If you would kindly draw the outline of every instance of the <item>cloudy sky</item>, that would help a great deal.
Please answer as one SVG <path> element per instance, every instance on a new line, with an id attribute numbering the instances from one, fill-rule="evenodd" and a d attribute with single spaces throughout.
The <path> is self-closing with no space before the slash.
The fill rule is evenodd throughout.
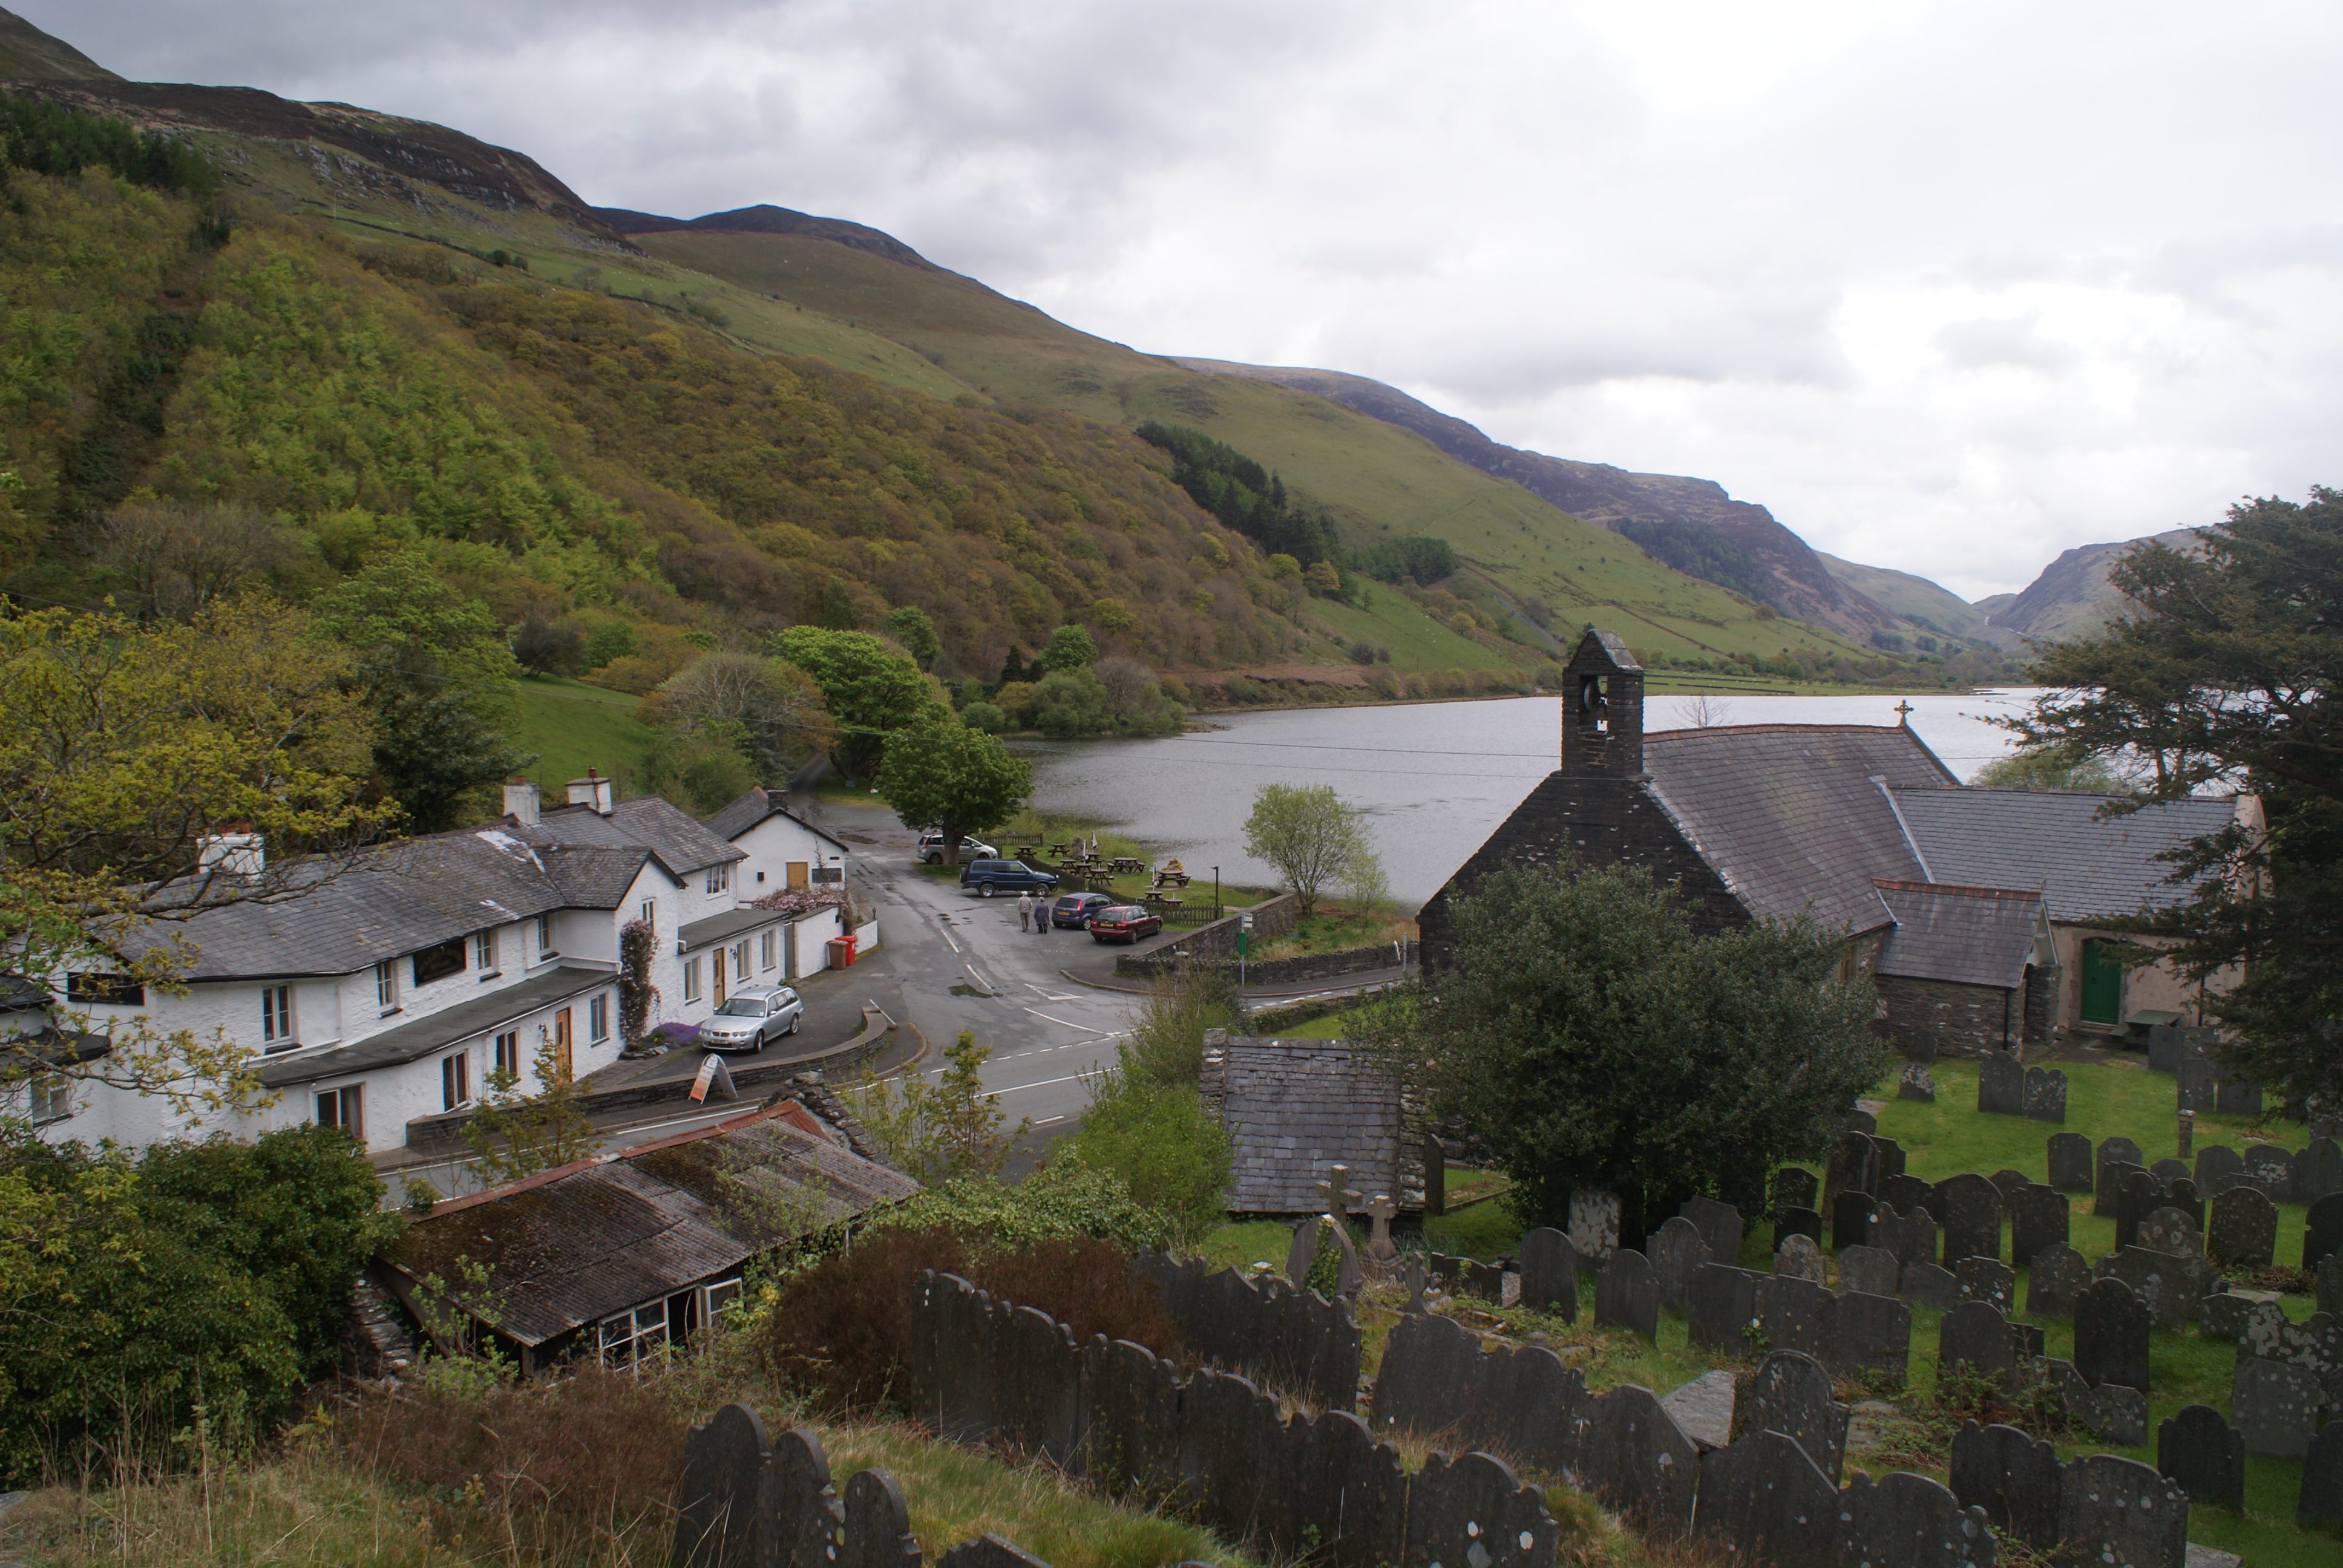
<path id="1" fill-rule="evenodd" d="M 2343 8 L 2331 4 L 1673 3 L 1060 5 L 1051 0 L 10 0 L 25 15 L 132 77 L 246 84 L 437 120 L 533 154 L 591 201 L 685 215 L 764 201 L 863 221 L 1079 327 L 1154 351 L 1339 368 L 1387 379 L 1520 447 L 1719 480 L 1831 552 L 1930 575 L 1969 597 L 2019 588 L 2063 548 L 2214 520 L 2232 499 L 2343 481 L 2333 437 L 2343 407 Z"/>

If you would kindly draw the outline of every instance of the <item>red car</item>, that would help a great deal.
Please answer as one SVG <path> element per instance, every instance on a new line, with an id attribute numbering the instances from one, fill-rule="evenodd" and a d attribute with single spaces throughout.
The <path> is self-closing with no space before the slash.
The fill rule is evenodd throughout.
<path id="1" fill-rule="evenodd" d="M 1120 905 L 1099 910 L 1091 916 L 1089 929 L 1095 941 L 1116 940 L 1132 943 L 1160 931 L 1163 923 L 1160 916 L 1140 906 Z"/>

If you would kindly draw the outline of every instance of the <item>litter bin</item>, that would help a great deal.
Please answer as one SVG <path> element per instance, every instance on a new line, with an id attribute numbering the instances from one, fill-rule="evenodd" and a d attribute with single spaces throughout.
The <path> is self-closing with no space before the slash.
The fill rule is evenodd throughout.
<path id="1" fill-rule="evenodd" d="M 853 934 L 848 934 L 829 940 L 825 944 L 828 953 L 829 967 L 839 969 L 850 968 L 855 961 L 857 939 Z"/>

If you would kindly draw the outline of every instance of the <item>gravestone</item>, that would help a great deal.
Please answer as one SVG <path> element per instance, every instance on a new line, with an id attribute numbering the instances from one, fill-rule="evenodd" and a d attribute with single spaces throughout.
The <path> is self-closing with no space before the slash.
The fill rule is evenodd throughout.
<path id="1" fill-rule="evenodd" d="M 2011 1199 L 2011 1262 L 2022 1268 L 2045 1248 L 2064 1245 L 2068 1241 L 2071 1219 L 2071 1204 L 2066 1194 L 2050 1186 L 2029 1183 Z"/>
<path id="2" fill-rule="evenodd" d="M 1850 1418 L 1849 1407 L 1835 1401 L 1831 1376 L 1817 1359 L 1795 1351 L 1777 1350 L 1770 1352 L 1760 1362 L 1735 1410 L 1735 1432 L 1774 1432 L 1791 1437 L 1823 1474 L 1835 1483 L 1842 1469 Z"/>
<path id="3" fill-rule="evenodd" d="M 1776 1275 L 1807 1280 L 1818 1285 L 1825 1282 L 1825 1266 L 1822 1251 L 1809 1238 L 1795 1235 L 1786 1239 L 1775 1252 L 1773 1268 Z M 1842 1254 L 1842 1273 L 1845 1267 Z"/>
<path id="4" fill-rule="evenodd" d="M 936 1568 L 1050 1568 L 1049 1564 L 990 1532 L 949 1548 L 936 1559 Z"/>
<path id="5" fill-rule="evenodd" d="M 1865 1243 L 1868 1238 L 1868 1222 L 1876 1201 L 1868 1193 L 1856 1189 L 1837 1193 L 1834 1203 L 1832 1218 L 1832 1242 L 1834 1251 L 1842 1250 L 1846 1246 Z"/>
<path id="6" fill-rule="evenodd" d="M 1873 1246 L 1855 1246 L 1842 1251 L 1838 1259 L 1839 1289 L 1885 1296 L 1896 1295 L 1899 1281 L 1900 1266 L 1894 1253 L 1883 1248 Z"/>
<path id="7" fill-rule="evenodd" d="M 1958 1303 L 1960 1297 L 1957 1275 L 1936 1265 L 1924 1261 L 1906 1265 L 1902 1269 L 1898 1293 L 1902 1301 L 1916 1310 L 1946 1312 Z"/>
<path id="8" fill-rule="evenodd" d="M 2188 1214 L 2200 1238 L 2203 1234 L 2207 1205 L 2199 1195 L 2197 1184 L 2193 1179 L 2184 1177 L 2170 1183 L 2168 1203 Z"/>
<path id="9" fill-rule="evenodd" d="M 1690 1344 L 1735 1354 L 1745 1353 L 1748 1346 L 1745 1336 L 1756 1320 L 1755 1285 L 1766 1276 L 1736 1267 L 1712 1263 L 1694 1272 L 1691 1287 L 1687 1337 Z"/>
<path id="10" fill-rule="evenodd" d="M 1981 1507 L 1997 1531 L 2039 1551 L 2048 1551 L 2057 1545 L 2060 1490 L 2064 1469 L 2051 1445 L 2006 1424 L 1982 1425 L 1966 1421 L 1953 1441 L 1949 1468 L 1950 1488 L 1963 1505 Z"/>
<path id="11" fill-rule="evenodd" d="M 2243 1160 L 2236 1150 L 2225 1145 L 2211 1145 L 2199 1150 L 2196 1155 L 2195 1174 L 2199 1191 L 2208 1198 L 2226 1188 L 2227 1179 L 2242 1176 Z"/>
<path id="12" fill-rule="evenodd" d="M 1805 1235 L 1820 1246 L 1825 1235 L 1823 1217 L 1819 1212 L 1808 1208 L 1791 1206 L 1778 1211 L 1775 1226 L 1776 1245 L 1790 1235 Z"/>
<path id="13" fill-rule="evenodd" d="M 2193 1170 L 2186 1160 L 2170 1157 L 2156 1160 L 2149 1168 L 2150 1173 L 2168 1189 L 2173 1181 L 2185 1179 L 2193 1179 Z"/>
<path id="14" fill-rule="evenodd" d="M 2095 1217 L 2117 1219 L 2120 1216 L 2124 1184 L 2134 1174 L 2145 1174 L 2145 1167 L 2123 1161 L 2111 1161 L 2100 1168 L 2101 1185 L 2097 1193 L 2092 1212 Z"/>
<path id="15" fill-rule="evenodd" d="M 1611 1389 L 1596 1398 L 1580 1468 L 1596 1497 L 1653 1533 L 1675 1536 L 1690 1527 L 1697 1480 L 1699 1453 L 1648 1390 L 1630 1383 Z"/>
<path id="16" fill-rule="evenodd" d="M 2101 1453 L 2079 1458 L 2067 1465 L 2062 1482 L 2058 1531 L 2061 1551 L 2074 1553 L 2079 1562 L 2134 1568 L 2186 1568 L 2188 1498 L 2177 1485 L 2159 1474 L 2154 1467 L 2122 1456 Z"/>
<path id="17" fill-rule="evenodd" d="M 2343 1251 L 2330 1255 L 2320 1264 L 2318 1274 L 2316 1301 L 2319 1311 L 2343 1317 Z"/>
<path id="18" fill-rule="evenodd" d="M 2263 1192 L 2251 1186 L 2238 1185 L 2213 1197 L 2205 1243 L 2207 1256 L 2218 1262 L 2251 1267 L 2268 1267 L 2274 1260 L 2277 1221 L 2277 1207 Z"/>
<path id="19" fill-rule="evenodd" d="M 1922 1178 L 1900 1172 L 1895 1177 L 1883 1180 L 1877 1197 L 1881 1207 L 1892 1207 L 1901 1212 L 1909 1213 L 1925 1209 L 1929 1203 L 1933 1191 L 1931 1184 Z"/>
<path id="20" fill-rule="evenodd" d="M 2148 1397 L 2141 1391 L 2112 1382 L 2092 1387 L 2069 1362 L 2045 1358 L 2039 1364 L 2046 1379 L 2056 1391 L 2063 1409 L 2069 1419 L 2099 1442 L 2125 1447 L 2140 1446 L 2148 1442 Z"/>
<path id="21" fill-rule="evenodd" d="M 2197 1113 L 2207 1113 L 2216 1111 L 2217 1101 L 2217 1076 L 2213 1063 L 2201 1060 L 2181 1061 L 2177 1071 L 2176 1103 L 2177 1111 Z"/>
<path id="22" fill-rule="evenodd" d="M 1876 1194 L 1879 1181 L 1906 1173 L 1906 1153 L 1896 1139 L 1878 1135 L 1872 1133 L 1875 1154 L 1875 1180 L 1873 1190 Z"/>
<path id="23" fill-rule="evenodd" d="M 2128 1138 L 2117 1136 L 2103 1140 L 2096 1151 L 2094 1191 L 2110 1193 L 2107 1179 L 2107 1168 L 2112 1163 L 2121 1162 L 2144 1169 L 2147 1162 L 2138 1145 Z"/>
<path id="24" fill-rule="evenodd" d="M 1778 1216 L 1784 1210 L 1791 1208 L 1815 1209 L 1820 1188 L 1815 1173 L 1798 1167 L 1791 1166 L 1779 1169 L 1774 1174 L 1772 1187 L 1774 1212 Z"/>
<path id="25" fill-rule="evenodd" d="M 2287 1459 L 2303 1458 L 2318 1429 L 2328 1396 L 2320 1379 L 2308 1369 L 2288 1362 L 2239 1353 L 2233 1375 L 2231 1396 L 2232 1418 L 2248 1452 Z"/>
<path id="26" fill-rule="evenodd" d="M 1469 1452 L 1453 1460 L 1435 1452 L 1412 1480 L 1407 1492 L 1403 1562 L 1413 1563 L 1452 1563 L 1493 1568 L 1544 1568 L 1553 1562 L 1557 1532 L 1538 1488 L 1520 1483 L 1506 1464 L 1484 1452 Z"/>
<path id="27" fill-rule="evenodd" d="M 1719 1368 L 1685 1382 L 1660 1400 L 1661 1407 L 1696 1447 L 1704 1451 L 1724 1447 L 1731 1442 L 1737 1392 L 1733 1372 Z"/>
<path id="28" fill-rule="evenodd" d="M 2307 1447 L 2296 1513 L 2297 1528 L 2343 1525 L 2343 1420 L 2328 1422 Z"/>
<path id="29" fill-rule="evenodd" d="M 2095 1187 L 2095 1168 L 2092 1146 L 2088 1139 L 2081 1133 L 2060 1132 L 2047 1139 L 2047 1169 L 2048 1185 L 2062 1191 L 2092 1191 Z"/>
<path id="30" fill-rule="evenodd" d="M 2056 1124 L 2063 1124 L 2066 1119 L 2067 1091 L 2067 1077 L 2061 1070 L 2036 1067 L 2026 1070 L 2024 1083 L 2023 1111 L 2027 1118 Z"/>
<path id="31" fill-rule="evenodd" d="M 1656 1339 L 1658 1285 L 1651 1263 L 1643 1253 L 1624 1248 L 1615 1249 L 1596 1279 L 1594 1321 L 1597 1326 L 1624 1327 L 1648 1339 Z"/>
<path id="32" fill-rule="evenodd" d="M 1839 1522 L 1838 1493 L 1833 1483 L 1801 1445 L 1777 1430 L 1758 1428 L 1731 1445 L 1702 1455 L 1693 1532 L 1694 1539 L 1723 1561 L 1766 1564 L 1770 1568 L 1833 1568 Z"/>
<path id="33" fill-rule="evenodd" d="M 1521 1304 L 1531 1309 L 1554 1312 L 1566 1322 L 1575 1322 L 1577 1307 L 1577 1252 L 1567 1236 L 1549 1227 L 1539 1227 L 1523 1233 L 1520 1246 Z"/>
<path id="34" fill-rule="evenodd" d="M 2242 1155 L 2243 1172 L 2246 1179 L 2274 1201 L 2286 1201 L 2292 1196 L 2294 1156 L 2292 1151 L 2280 1145 L 2265 1142 L 2247 1144 Z"/>
<path id="35" fill-rule="evenodd" d="M 2117 1278 L 2101 1278 L 2086 1287 L 2076 1299 L 2073 1365 L 2092 1386 L 2113 1382 L 2147 1392 L 2150 1317 L 2147 1307 L 2130 1287 Z"/>
<path id="36" fill-rule="evenodd" d="M 2187 1211 L 2176 1207 L 2167 1206 L 2154 1210 L 2139 1224 L 2134 1239 L 2135 1245 L 2153 1251 L 2187 1256 L 2202 1255 L 2202 1240 L 2193 1218 Z"/>
<path id="37" fill-rule="evenodd" d="M 2203 1332 L 2207 1338 L 2226 1341 L 2238 1346 L 2242 1354 L 2276 1354 L 2281 1330 L 2287 1320 L 2278 1302 L 2225 1291 L 2206 1296 L 2198 1304 Z"/>
<path id="38" fill-rule="evenodd" d="M 2002 1210 L 2000 1195 L 1987 1180 L 1973 1173 L 1962 1173 L 1937 1184 L 1941 1221 L 1944 1227 L 1943 1262 L 1952 1268 L 1962 1258 L 1974 1255 L 1998 1260 L 2001 1253 Z"/>
<path id="39" fill-rule="evenodd" d="M 1689 1285 L 1692 1273 L 1713 1259 L 1694 1223 L 1679 1214 L 1669 1219 L 1647 1241 L 1643 1254 L 1650 1265 L 1659 1308 L 1673 1312 L 1687 1312 Z"/>
<path id="40" fill-rule="evenodd" d="M 2190 1110 L 2178 1110 L 2176 1114 L 2177 1154 L 2185 1161 L 2193 1157 L 2194 1137 L 2197 1112 Z"/>
<path id="41" fill-rule="evenodd" d="M 1940 1325 L 1939 1360 L 1940 1376 L 1962 1362 L 2000 1385 L 2013 1374 L 2016 1362 L 2013 1344 L 2004 1313 L 1985 1302 L 1966 1301 L 1943 1314 Z"/>
<path id="42" fill-rule="evenodd" d="M 2164 1186 L 2149 1171 L 2140 1170 L 2125 1172 L 2118 1189 L 2116 1219 L 2115 1244 L 2118 1249 L 2135 1244 L 2138 1224 L 2147 1215 L 2167 1201 L 2168 1194 Z"/>
<path id="43" fill-rule="evenodd" d="M 747 1404 L 724 1405 L 705 1423 L 689 1432 L 677 1497 L 678 1511 L 672 1550 L 676 1562 L 689 1568 L 755 1568 L 759 1562 L 756 1499 L 769 1454 L 761 1422 Z"/>
<path id="44" fill-rule="evenodd" d="M 2262 1110 L 2262 1094 L 2259 1087 L 2238 1079 L 2225 1077 L 2217 1081 L 2214 1108 L 2217 1112 L 2258 1116 Z"/>
<path id="45" fill-rule="evenodd" d="M 1402 1282 L 1409 1294 L 1401 1311 L 1411 1314 L 1429 1312 L 1423 1297 L 1429 1278 L 1423 1253 L 1413 1252 L 1408 1254 L 1402 1269 Z M 1565 1321 L 1574 1321 L 1575 1302 L 1565 1303 Z"/>
<path id="46" fill-rule="evenodd" d="M 1977 1111 L 1984 1113 L 2022 1115 L 2025 1111 L 2025 1074 L 2016 1057 L 2006 1050 L 1989 1050 L 1980 1061 L 1978 1074 Z"/>
<path id="47" fill-rule="evenodd" d="M 1843 1115 L 1840 1123 L 1842 1131 L 1854 1131 L 1868 1136 L 1876 1132 L 1875 1116 L 1859 1101 Z"/>
<path id="48" fill-rule="evenodd" d="M 2178 1333 L 2200 1309 L 2198 1304 L 2213 1281 L 2211 1266 L 2196 1255 L 2169 1253 L 2135 1246 L 2102 1257 L 2093 1264 L 2093 1278 L 2116 1279 L 2129 1286 L 2146 1307 L 2153 1325 Z"/>
<path id="49" fill-rule="evenodd" d="M 2001 1199 L 2006 1211 L 2012 1197 L 2029 1184 L 2030 1179 L 2023 1172 L 2012 1168 L 2003 1168 L 1986 1178 Z"/>
<path id="50" fill-rule="evenodd" d="M 1928 1062 L 1935 1060 L 1938 1054 L 1937 1040 L 1933 1033 L 1919 1033 L 1916 1032 L 1903 1042 L 1903 1049 L 1907 1061 Z"/>
<path id="51" fill-rule="evenodd" d="M 1298 1287 L 1304 1285 L 1316 1258 L 1319 1241 L 1320 1216 L 1312 1215 L 1304 1218 L 1293 1226 L 1286 1261 L 1285 1277 Z"/>
<path id="52" fill-rule="evenodd" d="M 2240 1512 L 2244 1509 L 2245 1442 L 2216 1408 L 2194 1402 L 2158 1424 L 2157 1469 L 2185 1490 L 2193 1503 L 2215 1505 Z"/>
<path id="53" fill-rule="evenodd" d="M 818 1437 L 809 1429 L 799 1428 L 785 1433 L 774 1450 L 758 1510 L 771 1518 L 774 1533 L 769 1553 L 749 1559 L 759 1565 L 770 1563 L 780 1568 L 807 1568 L 837 1561 L 844 1549 L 847 1518 L 844 1504 L 833 1488 L 826 1453 Z"/>
<path id="54" fill-rule="evenodd" d="M 897 1480 L 885 1470 L 871 1468 L 858 1472 L 849 1479 L 844 1494 L 845 1533 L 837 1558 L 839 1568 L 920 1568 L 920 1548 L 910 1530 L 907 1503 Z"/>
<path id="55" fill-rule="evenodd" d="M 2015 1274 L 2009 1267 L 1996 1261 L 1973 1256 L 1961 1260 L 1956 1271 L 1961 1296 L 1966 1301 L 1985 1302 L 2005 1314 L 2016 1311 Z"/>
<path id="56" fill-rule="evenodd" d="M 1835 1141 L 1825 1167 L 1821 1206 L 1826 1211 L 1833 1211 L 1840 1195 L 1846 1192 L 1870 1192 L 1875 1190 L 1877 1180 L 1876 1151 L 1867 1133 L 1851 1131 L 1842 1132 Z"/>
<path id="57" fill-rule="evenodd" d="M 1678 1212 L 1696 1229 L 1713 1261 L 1733 1262 L 1737 1261 L 1745 1229 L 1742 1216 L 1735 1206 L 1700 1195 L 1685 1201 Z"/>
<path id="58" fill-rule="evenodd" d="M 1616 1195 L 1604 1191 L 1573 1191 L 1570 1200 L 1567 1236 L 1580 1260 L 1595 1262 L 1607 1259 L 1618 1244 L 1621 1212 L 1620 1201 Z"/>
<path id="59" fill-rule="evenodd" d="M 1820 1358 L 1825 1354 L 1833 1329 L 1834 1297 L 1819 1284 L 1805 1280 L 1777 1276 L 1760 1279 L 1755 1291 L 1755 1309 L 1761 1332 L 1768 1347 L 1797 1350 Z"/>
<path id="60" fill-rule="evenodd" d="M 1930 1068 L 1926 1062 L 1913 1061 L 1906 1065 L 1899 1075 L 1897 1093 L 1900 1100 L 1933 1104 L 1936 1098 L 1936 1091 Z"/>
<path id="61" fill-rule="evenodd" d="M 2062 1243 L 2038 1250 L 2030 1261 L 2026 1304 L 2026 1316 L 2037 1319 L 2071 1319 L 2077 1297 L 2089 1282 L 2089 1268 L 2077 1250 Z"/>
<path id="62" fill-rule="evenodd" d="M 1398 1206 L 1389 1194 L 1378 1192 L 1365 1206 L 1363 1211 L 1370 1220 L 1372 1228 L 1367 1254 L 1381 1263 L 1388 1263 L 1397 1256 L 1397 1250 L 1390 1232 L 1391 1221 L 1398 1216 Z"/>
<path id="63" fill-rule="evenodd" d="M 1859 1472 L 1840 1495 L 1840 1534 L 1836 1547 L 1837 1562 L 1852 1564 L 1896 1564 L 1917 1568 L 1982 1568 L 1995 1560 L 1994 1541 L 1982 1508 L 1963 1508 L 1948 1489 L 1929 1478 L 1896 1471 L 1877 1480 Z"/>
<path id="64" fill-rule="evenodd" d="M 1863 1377 L 1888 1390 L 1901 1389 L 1906 1381 L 1910 1353 L 1911 1310 L 1904 1302 L 1850 1291 L 1836 1297 L 1833 1304 L 1831 1338 L 1820 1361 L 1835 1373 Z"/>
<path id="65" fill-rule="evenodd" d="M 2294 1176 L 2294 1196 L 2297 1201 L 2310 1204 L 2328 1196 L 2343 1193 L 2343 1146 L 2332 1138 L 2314 1138 L 2296 1158 Z"/>
<path id="66" fill-rule="evenodd" d="M 2325 1260 L 2343 1248 L 2343 1193 L 2328 1193 L 2310 1204 L 2307 1212 L 2302 1267 L 2307 1271 L 2318 1272 Z"/>
<path id="67" fill-rule="evenodd" d="M 2176 1073 L 2183 1058 L 2181 1030 L 2176 1025 L 2153 1025 L 2149 1027 L 2147 1050 L 2150 1070 L 2169 1073 Z"/>

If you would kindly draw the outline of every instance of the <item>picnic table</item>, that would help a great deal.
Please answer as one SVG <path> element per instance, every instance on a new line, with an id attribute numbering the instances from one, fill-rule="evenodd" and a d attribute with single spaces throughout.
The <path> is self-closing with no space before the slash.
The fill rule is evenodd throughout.
<path id="1" fill-rule="evenodd" d="M 1159 891 L 1150 891 L 1142 895 L 1142 903 L 1151 908 L 1159 909 L 1168 909 L 1182 907 L 1185 901 L 1179 895 Z"/>
<path id="2" fill-rule="evenodd" d="M 1029 845 L 1019 845 L 1015 850 L 1016 859 L 1029 862 L 1039 858 L 1039 852 L 1035 847 Z"/>
<path id="3" fill-rule="evenodd" d="M 1112 874 L 1129 874 L 1144 872 L 1147 869 L 1143 860 L 1135 857 L 1117 856 L 1111 862 Z"/>
<path id="4" fill-rule="evenodd" d="M 1159 890 L 1167 887 L 1185 888 L 1190 885 L 1191 878 L 1183 871 L 1166 869 L 1156 872 L 1153 887 Z"/>

